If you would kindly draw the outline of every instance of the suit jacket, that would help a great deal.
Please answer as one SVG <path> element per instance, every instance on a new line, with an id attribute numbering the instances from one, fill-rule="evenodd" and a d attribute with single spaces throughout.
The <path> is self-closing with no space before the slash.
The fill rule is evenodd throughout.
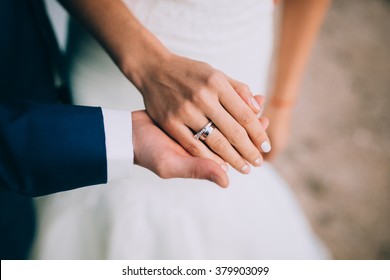
<path id="1" fill-rule="evenodd" d="M 105 183 L 107 179 L 107 170 L 104 127 L 101 109 L 97 108 L 59 104 L 68 98 L 55 86 L 54 71 L 58 74 L 62 73 L 61 57 L 42 0 L 0 0 L 0 6 L 0 259 L 26 259 L 34 233 L 34 211 L 31 198 L 25 197 L 44 195 L 88 185 Z M 62 75 L 62 81 L 66 80 Z"/>

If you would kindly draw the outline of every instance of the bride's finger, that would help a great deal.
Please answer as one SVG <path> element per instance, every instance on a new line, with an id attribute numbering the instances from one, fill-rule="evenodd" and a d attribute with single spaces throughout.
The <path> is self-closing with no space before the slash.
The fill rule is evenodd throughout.
<path id="1" fill-rule="evenodd" d="M 265 130 L 267 130 L 267 129 L 269 125 L 269 119 L 265 117 L 260 117 L 259 120 Z"/>
<path id="2" fill-rule="evenodd" d="M 207 137 L 204 141 L 211 149 L 224 159 L 234 168 L 238 171 L 247 175 L 250 171 L 250 166 L 232 146 L 229 142 L 219 130 L 215 128 L 212 133 L 212 134 Z M 263 160 L 260 153 L 254 162 L 250 162 L 256 166 L 260 166 Z"/>
<path id="3" fill-rule="evenodd" d="M 217 139 L 213 144 L 207 143 L 212 149 L 217 149 L 222 152 L 223 151 L 225 155 L 232 156 L 236 150 L 241 156 L 244 159 L 255 166 L 259 166 L 262 161 L 262 156 L 258 148 L 253 143 L 245 130 L 220 104 L 218 104 L 213 109 L 206 113 L 221 133 L 221 137 L 227 140 L 227 142 L 222 142 L 222 139 Z M 243 172 L 240 168 L 237 169 L 238 163 L 236 157 L 233 159 L 229 157 L 229 163 L 236 168 L 238 171 Z M 251 115 L 252 113 L 255 119 L 256 117 L 250 109 L 244 104 Z M 220 145 L 224 149 L 218 148 Z M 255 121 L 261 126 L 258 122 L 258 120 Z M 225 157 L 220 154 L 225 160 Z"/>
<path id="4" fill-rule="evenodd" d="M 207 137 L 203 139 L 200 138 L 196 141 L 201 141 L 207 145 L 210 149 L 212 151 L 221 157 L 224 161 L 228 163 L 234 168 L 240 172 L 246 174 L 250 172 L 250 167 L 245 159 L 254 165 L 259 166 L 262 161 L 261 155 L 254 146 L 253 149 L 253 153 L 252 157 L 247 158 L 244 159 L 237 151 L 229 142 L 223 134 L 219 131 L 218 127 L 213 124 L 210 129 L 210 133 Z M 209 125 L 210 121 L 199 112 L 199 114 L 194 114 L 195 117 L 188 121 L 187 125 L 195 132 L 201 131 L 206 125 Z"/>
<path id="5" fill-rule="evenodd" d="M 255 98 L 252 93 L 249 87 L 245 84 L 235 80 L 229 77 L 227 77 L 230 83 L 233 88 L 245 103 L 252 109 L 255 114 L 259 113 L 264 103 L 265 99 L 264 97 L 260 98 Z"/>
<path id="6" fill-rule="evenodd" d="M 227 163 L 216 154 L 211 151 L 208 147 L 199 140 L 195 139 L 193 133 L 187 126 L 183 125 L 176 125 L 174 129 L 170 128 L 166 128 L 166 133 L 174 139 L 191 155 L 196 157 L 205 158 L 213 160 L 220 165 L 222 169 L 226 172 L 228 169 Z"/>
<path id="7" fill-rule="evenodd" d="M 249 136 L 250 139 L 257 148 L 261 151 L 265 153 L 269 152 L 271 149 L 270 142 L 266 132 L 262 126 L 259 122 L 255 114 L 236 93 L 229 83 L 229 87 L 226 87 L 223 92 L 219 93 L 221 104 L 226 110 L 239 124 Z M 225 116 L 227 115 L 223 114 L 217 115 L 215 117 Z M 238 130 L 231 130 L 230 134 L 232 133 Z M 225 136 L 230 140 L 228 135 L 224 133 Z M 245 147 L 241 147 L 241 149 L 245 149 Z M 209 114 L 213 112 L 207 112 Z"/>

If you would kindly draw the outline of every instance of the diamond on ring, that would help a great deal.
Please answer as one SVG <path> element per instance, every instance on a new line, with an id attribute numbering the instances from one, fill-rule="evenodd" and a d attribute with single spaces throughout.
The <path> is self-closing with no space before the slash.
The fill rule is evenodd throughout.
<path id="1" fill-rule="evenodd" d="M 204 141 L 213 131 L 215 127 L 212 121 L 210 121 L 207 125 L 202 128 L 199 132 L 194 135 L 195 140 L 196 139 L 201 139 L 199 140 Z"/>

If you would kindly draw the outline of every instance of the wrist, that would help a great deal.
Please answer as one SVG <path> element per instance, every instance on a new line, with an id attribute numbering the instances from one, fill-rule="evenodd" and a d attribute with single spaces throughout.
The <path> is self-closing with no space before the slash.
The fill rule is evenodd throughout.
<path id="1" fill-rule="evenodd" d="M 146 34 L 143 42 L 139 42 L 137 46 L 133 46 L 133 50 L 126 53 L 121 60 L 119 64 L 120 69 L 123 73 L 142 93 L 144 88 L 147 84 L 150 79 L 156 72 L 173 54 L 156 38 L 151 34 Z"/>

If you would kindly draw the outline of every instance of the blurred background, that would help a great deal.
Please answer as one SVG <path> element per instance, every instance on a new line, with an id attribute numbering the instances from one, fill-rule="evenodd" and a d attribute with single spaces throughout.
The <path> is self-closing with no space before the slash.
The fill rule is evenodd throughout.
<path id="1" fill-rule="evenodd" d="M 390 18 L 390 0 L 334 0 L 330 9 L 311 57 L 301 89 L 301 95 L 295 111 L 289 148 L 276 162 L 277 168 L 292 185 L 314 229 L 331 251 L 336 259 L 390 259 Z"/>
<path id="2" fill-rule="evenodd" d="M 314 229 L 331 251 L 335 259 L 390 259 L 390 56 L 390 0 L 334 0 L 330 9 L 311 57 L 301 89 L 301 95 L 295 111 L 289 148 L 275 163 L 278 169 L 292 186 Z M 65 45 L 66 16 L 56 2 L 49 0 L 48 5 L 61 45 Z"/>

